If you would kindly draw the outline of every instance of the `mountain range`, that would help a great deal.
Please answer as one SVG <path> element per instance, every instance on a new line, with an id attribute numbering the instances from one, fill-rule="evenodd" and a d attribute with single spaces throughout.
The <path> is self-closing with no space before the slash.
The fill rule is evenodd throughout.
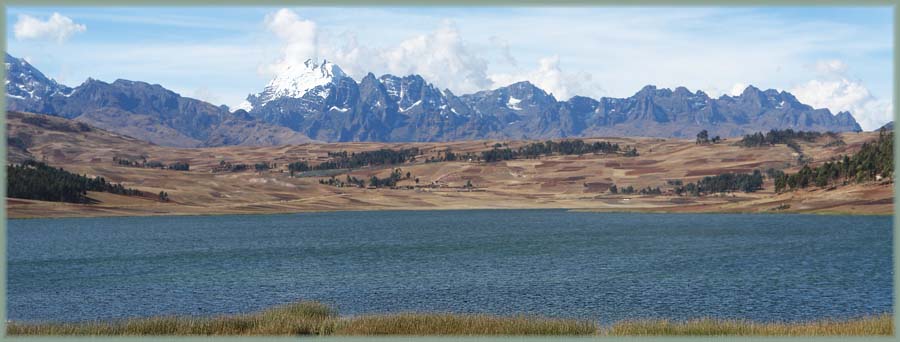
<path id="1" fill-rule="evenodd" d="M 258 94 L 252 94 L 235 110 L 182 96 L 160 86 L 137 81 L 117 80 L 111 83 L 90 79 L 73 88 L 58 84 L 25 61 L 6 54 L 7 109 L 48 114 L 72 119 L 162 145 L 185 147 L 235 145 L 276 145 L 320 141 L 442 141 L 484 139 L 540 139 L 589 136 L 636 136 L 692 138 L 701 130 L 725 137 L 775 129 L 814 131 L 861 131 L 860 126 L 849 112 L 833 114 L 827 109 L 815 109 L 800 102 L 790 93 L 770 89 L 764 91 L 750 85 L 738 96 L 710 97 L 702 91 L 693 92 L 681 86 L 673 90 L 648 85 L 629 98 L 594 98 L 578 96 L 562 101 L 529 82 L 520 82 L 495 89 L 457 96 L 448 90 L 440 90 L 419 75 L 398 76 L 366 74 L 358 83 L 332 62 L 311 60 L 281 70 Z"/>

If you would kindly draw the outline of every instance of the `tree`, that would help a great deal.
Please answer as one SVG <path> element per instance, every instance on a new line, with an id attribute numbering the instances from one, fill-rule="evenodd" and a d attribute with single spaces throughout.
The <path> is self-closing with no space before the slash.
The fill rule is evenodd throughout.
<path id="1" fill-rule="evenodd" d="M 169 169 L 180 171 L 189 171 L 190 167 L 189 163 L 185 162 L 176 162 L 176 163 L 169 165 Z"/>
<path id="2" fill-rule="evenodd" d="M 609 189 L 609 192 L 613 194 L 617 194 L 618 193 L 618 189 L 615 184 L 612 184 Z"/>
<path id="3" fill-rule="evenodd" d="M 709 143 L 709 140 L 708 131 L 705 129 L 699 132 L 696 137 L 696 144 L 705 144 Z"/>
<path id="4" fill-rule="evenodd" d="M 637 149 L 635 147 L 631 147 L 633 148 L 629 150 L 624 154 L 624 156 L 629 157 L 634 157 L 639 156 Z"/>

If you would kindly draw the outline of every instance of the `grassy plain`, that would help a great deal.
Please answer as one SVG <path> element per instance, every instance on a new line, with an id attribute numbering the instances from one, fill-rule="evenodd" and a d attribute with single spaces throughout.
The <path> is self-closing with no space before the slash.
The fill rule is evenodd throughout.
<path id="1" fill-rule="evenodd" d="M 703 177 L 726 172 L 751 172 L 755 169 L 779 168 L 790 172 L 799 169 L 798 159 L 801 155 L 815 165 L 834 157 L 855 152 L 863 142 L 875 139 L 878 133 L 842 133 L 843 145 L 829 144 L 829 138 L 800 143 L 800 153 L 784 145 L 755 148 L 742 148 L 734 144 L 738 139 L 732 138 L 716 145 L 698 145 L 687 139 L 623 138 L 607 137 L 585 138 L 586 142 L 607 141 L 638 148 L 640 157 L 603 154 L 554 156 L 489 163 L 463 161 L 424 163 L 426 159 L 448 149 L 458 153 L 486 151 L 498 142 L 515 148 L 531 141 L 473 141 L 422 143 L 337 143 L 258 147 L 228 147 L 187 149 L 159 146 L 98 129 L 87 132 L 39 127 L 22 120 L 32 114 L 8 113 L 8 136 L 27 136 L 27 149 L 10 147 L 8 159 L 13 162 L 31 158 L 77 173 L 103 176 L 109 180 L 152 193 L 168 192 L 171 202 L 101 193 L 88 194 L 100 203 L 89 205 L 7 199 L 8 216 L 12 218 L 107 216 L 245 214 L 348 210 L 409 210 L 562 208 L 588 211 L 810 213 L 891 214 L 893 207 L 893 184 L 887 182 L 849 185 L 830 189 L 813 189 L 776 194 L 769 179 L 761 192 L 696 197 L 667 194 L 667 180 L 695 181 Z M 327 152 L 347 151 L 352 152 L 405 148 L 416 146 L 423 152 L 416 162 L 396 166 L 413 176 L 398 183 L 413 189 L 376 189 L 337 187 L 319 184 L 320 177 L 291 177 L 285 168 L 288 163 L 301 160 L 314 164 L 328 159 Z M 113 161 L 113 157 L 157 161 L 169 164 L 178 161 L 191 163 L 190 172 L 118 166 Z M 607 191 L 613 183 L 619 187 L 662 187 L 663 195 L 611 194 Z M 391 166 L 351 170 L 348 174 L 366 180 L 372 176 L 388 177 Z M 249 164 L 251 170 L 239 172 L 211 172 L 221 161 Z M 252 171 L 253 163 L 277 163 L 277 169 L 261 172 Z M 72 123 L 61 118 L 47 117 L 49 121 L 61 127 Z M 344 179 L 349 172 L 339 171 L 335 178 Z M 470 191 L 463 187 L 469 181 L 476 187 Z"/>

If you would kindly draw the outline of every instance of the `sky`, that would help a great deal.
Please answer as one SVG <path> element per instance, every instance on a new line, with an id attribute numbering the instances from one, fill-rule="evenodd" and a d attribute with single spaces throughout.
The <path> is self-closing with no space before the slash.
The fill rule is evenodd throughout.
<path id="1" fill-rule="evenodd" d="M 322 7 L 245 7 L 227 8 L 205 7 L 103 7 L 7 7 L 7 53 L 24 59 L 58 82 L 75 87 L 89 77 L 109 82 L 122 78 L 158 84 L 186 96 L 234 107 L 252 93 L 258 93 L 280 69 L 311 59 L 332 61 L 358 81 L 370 71 L 377 76 L 419 74 L 436 86 L 459 95 L 528 80 L 562 100 L 578 95 L 594 97 L 628 97 L 647 85 L 669 88 L 683 86 L 717 96 L 740 93 L 747 85 L 789 91 L 801 101 L 817 108 L 852 112 L 865 130 L 875 129 L 893 118 L 893 15 L 891 7 L 826 7 L 804 8 L 780 7 L 674 7 L 470 7 L 466 8 Z"/>

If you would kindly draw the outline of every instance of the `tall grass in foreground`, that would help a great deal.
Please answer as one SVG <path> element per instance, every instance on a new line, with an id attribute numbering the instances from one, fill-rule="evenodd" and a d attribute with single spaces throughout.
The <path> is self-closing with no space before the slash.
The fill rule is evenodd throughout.
<path id="1" fill-rule="evenodd" d="M 341 319 L 333 308 L 314 302 L 301 302 L 276 307 L 256 313 L 210 317 L 183 317 L 179 316 L 144 318 L 108 322 L 48 323 L 29 324 L 12 322 L 7 325 L 8 335 L 133 335 L 150 336 L 173 335 L 248 335 L 267 336 L 290 335 L 536 335 L 601 335 L 608 336 L 641 335 L 675 336 L 680 335 L 825 336 L 847 335 L 893 335 L 893 319 L 890 314 L 845 321 L 822 321 L 806 323 L 773 323 L 761 324 L 752 322 L 708 319 L 679 322 L 660 320 L 625 321 L 603 328 L 595 322 L 583 320 L 556 319 L 522 316 L 506 317 L 486 315 L 404 313 L 400 314 L 368 315 Z"/>
<path id="2" fill-rule="evenodd" d="M 619 336 L 709 336 L 720 335 L 743 336 L 866 336 L 883 335 L 890 336 L 894 335 L 893 316 L 888 314 L 866 317 L 849 320 L 826 320 L 796 323 L 759 323 L 743 320 L 721 320 L 708 318 L 678 322 L 666 320 L 654 320 L 624 321 L 616 323 L 604 331 L 604 335 Z"/>

